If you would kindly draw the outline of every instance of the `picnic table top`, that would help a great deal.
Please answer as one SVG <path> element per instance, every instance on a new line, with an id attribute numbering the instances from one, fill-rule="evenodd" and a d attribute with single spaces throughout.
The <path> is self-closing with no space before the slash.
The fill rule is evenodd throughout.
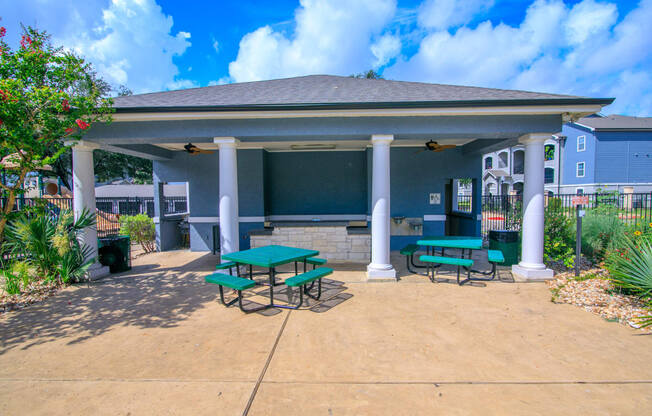
<path id="1" fill-rule="evenodd" d="M 318 255 L 320 251 L 277 245 L 270 245 L 257 248 L 226 254 L 222 256 L 223 259 L 242 264 L 250 264 L 256 266 L 269 268 L 288 263 L 301 260 Z"/>
<path id="2" fill-rule="evenodd" d="M 428 246 L 450 248 L 477 249 L 482 249 L 482 237 L 464 236 L 426 236 L 418 240 L 416 244 L 423 246 Z"/>

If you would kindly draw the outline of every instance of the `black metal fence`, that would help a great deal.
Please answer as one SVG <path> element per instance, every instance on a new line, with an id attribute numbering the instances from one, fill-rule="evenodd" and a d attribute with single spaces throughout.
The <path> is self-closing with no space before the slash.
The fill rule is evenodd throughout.
<path id="1" fill-rule="evenodd" d="M 652 193 L 639 193 L 627 194 L 605 193 L 601 194 L 596 193 L 583 195 L 588 198 L 588 204 L 581 206 L 586 210 L 592 210 L 600 207 L 611 208 L 624 223 L 631 225 L 641 222 L 647 223 L 652 221 Z M 521 230 L 523 200 L 521 195 L 512 195 L 502 196 L 484 195 L 482 199 L 482 234 L 485 239 L 490 230 Z M 574 219 L 576 215 L 576 207 L 573 203 L 574 194 L 561 194 L 544 196 L 544 203 L 547 209 L 554 209 Z"/>
<path id="2" fill-rule="evenodd" d="M 471 213 L 472 211 L 472 195 L 457 195 L 457 202 L 456 207 L 454 207 L 457 211 Z"/>
<path id="3" fill-rule="evenodd" d="M 130 215 L 144 214 L 150 217 L 154 217 L 154 199 L 150 197 L 98 198 L 96 200 L 97 227 L 98 237 L 105 237 L 119 234 L 120 224 L 119 220 L 121 216 Z M 72 198 L 53 198 L 18 198 L 14 204 L 14 211 L 42 204 L 54 215 L 58 215 L 62 209 L 72 209 Z M 166 197 L 164 205 L 165 214 L 183 213 L 187 212 L 187 201 L 186 197 Z M 7 199 L 0 199 L 0 207 L 4 208 Z"/>

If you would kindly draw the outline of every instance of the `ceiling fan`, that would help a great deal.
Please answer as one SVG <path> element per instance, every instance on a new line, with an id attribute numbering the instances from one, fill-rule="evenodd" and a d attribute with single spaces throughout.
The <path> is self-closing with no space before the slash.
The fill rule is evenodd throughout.
<path id="1" fill-rule="evenodd" d="M 415 153 L 420 153 L 424 151 L 428 151 L 439 152 L 456 147 L 456 145 L 440 145 L 436 142 L 432 140 L 429 140 L 429 141 L 425 143 L 425 147 Z"/>
<path id="2" fill-rule="evenodd" d="M 188 143 L 188 144 L 184 146 L 185 151 L 188 153 L 192 155 L 203 154 L 211 154 L 215 152 L 212 152 L 214 151 L 201 149 L 191 143 Z"/>

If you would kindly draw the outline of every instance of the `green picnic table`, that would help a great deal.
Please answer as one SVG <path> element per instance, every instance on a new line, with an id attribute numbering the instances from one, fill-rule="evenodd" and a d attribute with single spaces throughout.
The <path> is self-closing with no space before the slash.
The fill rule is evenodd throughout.
<path id="1" fill-rule="evenodd" d="M 238 265 L 249 265 L 249 272 L 250 278 L 253 278 L 252 265 L 269 269 L 270 304 L 265 307 L 291 308 L 286 305 L 274 305 L 274 292 L 276 267 L 285 264 L 295 262 L 295 274 L 298 274 L 297 265 L 300 261 L 304 263 L 304 272 L 306 268 L 306 259 L 319 255 L 319 251 L 278 245 L 270 245 L 261 247 L 222 255 L 222 259 L 228 260 L 234 262 Z"/>
<path id="2" fill-rule="evenodd" d="M 417 248 L 416 246 L 422 246 L 426 247 L 426 254 L 429 255 L 433 254 L 436 248 L 441 248 L 441 256 L 444 256 L 446 248 L 456 248 L 462 250 L 462 258 L 464 258 L 465 250 L 469 250 L 469 260 L 472 256 L 472 250 L 482 249 L 482 237 L 464 236 L 425 236 L 417 241 L 416 245 L 406 252 L 407 258 L 408 271 L 416 274 L 418 273 L 410 268 L 421 268 L 419 269 L 435 268 L 440 266 L 434 266 L 418 264 L 415 263 L 413 255 Z"/>

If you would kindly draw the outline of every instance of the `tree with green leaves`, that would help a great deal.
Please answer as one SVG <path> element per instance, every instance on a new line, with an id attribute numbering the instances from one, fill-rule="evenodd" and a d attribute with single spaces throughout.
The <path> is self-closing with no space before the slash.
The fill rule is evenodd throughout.
<path id="1" fill-rule="evenodd" d="M 372 69 L 371 69 L 364 72 L 356 74 L 351 75 L 351 77 L 355 78 L 368 79 L 384 79 L 383 76 L 378 73 Z"/>
<path id="2" fill-rule="evenodd" d="M 93 152 L 94 170 L 97 182 L 108 182 L 120 178 L 130 178 L 134 183 L 141 184 L 148 184 L 152 183 L 152 161 L 150 160 L 129 155 L 115 153 L 99 149 Z M 68 148 L 52 165 L 52 174 L 60 178 L 64 186 L 71 190 L 70 178 L 72 177 L 72 152 Z"/>
<path id="3" fill-rule="evenodd" d="M 104 96 L 106 83 L 98 78 L 91 65 L 71 51 L 53 45 L 48 34 L 30 27 L 24 27 L 20 47 L 13 50 L 4 39 L 6 28 L 0 27 L 0 147 L 1 169 L 9 178 L 0 185 L 6 201 L 0 214 L 0 241 L 9 215 L 12 210 L 17 194 L 21 193 L 26 173 L 39 170 L 54 163 L 67 148 L 63 140 L 75 143 L 95 122 L 111 122 L 112 100 Z"/>

